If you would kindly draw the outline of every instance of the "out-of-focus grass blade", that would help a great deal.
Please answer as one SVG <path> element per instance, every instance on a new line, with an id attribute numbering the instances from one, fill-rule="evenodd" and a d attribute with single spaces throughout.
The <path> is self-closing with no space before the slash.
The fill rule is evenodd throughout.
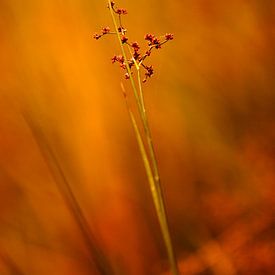
<path id="1" fill-rule="evenodd" d="M 0 252 L 0 258 L 2 261 L 7 267 L 11 275 L 25 275 L 25 274 L 18 266 L 9 255 L 5 254 L 5 255 Z"/>
<path id="2" fill-rule="evenodd" d="M 60 163 L 57 158 L 56 154 L 50 145 L 41 127 L 37 125 L 28 113 L 24 112 L 22 114 L 26 122 L 29 127 L 34 138 L 45 161 L 62 196 L 75 221 L 79 228 L 86 244 L 89 250 L 92 263 L 97 269 L 99 273 L 103 275 L 107 275 L 114 274 L 112 270 L 111 266 L 103 252 L 99 247 L 96 242 L 96 240 L 90 228 L 77 199 L 74 194 L 69 182 L 64 172 Z"/>

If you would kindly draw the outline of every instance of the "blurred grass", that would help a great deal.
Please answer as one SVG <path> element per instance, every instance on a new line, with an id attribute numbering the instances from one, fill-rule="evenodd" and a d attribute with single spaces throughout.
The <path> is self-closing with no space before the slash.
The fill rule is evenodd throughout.
<path id="1" fill-rule="evenodd" d="M 110 64 L 110 58 L 119 52 L 112 40 L 95 42 L 90 36 L 100 27 L 111 24 L 105 1 L 55 1 L 49 0 L 33 1 L 1 0 L 0 5 L 0 160 L 0 274 L 12 274 L 13 267 L 25 274 L 90 274 L 91 270 L 87 260 L 87 249 L 73 219 L 57 189 L 49 171 L 26 124 L 20 114 L 22 109 L 29 110 L 38 122 L 57 155 L 87 218 L 89 224 L 96 234 L 97 241 L 106 254 L 117 274 L 159 274 L 166 269 L 165 254 L 139 154 L 120 90 L 121 71 Z M 274 235 L 272 231 L 274 207 L 274 104 L 275 100 L 274 63 L 274 18 L 275 6 L 273 1 L 252 1 L 236 0 L 228 2 L 213 0 L 175 1 L 147 1 L 131 2 L 121 1 L 118 5 L 127 7 L 129 13 L 126 24 L 133 40 L 141 40 L 146 32 L 159 33 L 170 32 L 175 33 L 175 40 L 150 60 L 156 69 L 155 75 L 146 85 L 145 94 L 165 191 L 174 242 L 181 261 L 181 270 L 188 270 L 187 274 L 211 274 L 220 268 L 241 274 L 271 274 L 274 269 Z M 224 254 L 229 261 L 227 267 L 222 266 Z M 206 258 L 200 251 L 207 251 Z"/>

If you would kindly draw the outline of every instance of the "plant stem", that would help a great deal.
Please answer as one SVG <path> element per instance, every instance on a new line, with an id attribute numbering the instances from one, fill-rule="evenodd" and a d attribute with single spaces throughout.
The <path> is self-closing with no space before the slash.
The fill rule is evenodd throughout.
<path id="1" fill-rule="evenodd" d="M 128 104 L 126 94 L 123 86 L 122 86 L 126 101 L 127 107 L 135 133 L 139 148 L 143 161 L 151 191 L 154 204 L 157 214 L 158 219 L 160 224 L 162 234 L 171 268 L 172 275 L 177 275 L 179 274 L 172 244 L 170 234 L 168 223 L 166 210 L 164 202 L 163 191 L 162 193 L 157 161 L 154 149 L 150 127 L 148 121 L 144 100 L 143 92 L 141 82 L 139 66 L 134 58 L 134 60 L 138 75 L 139 94 L 128 63 L 125 62 L 126 68 L 129 75 L 134 94 L 136 101 L 141 120 L 145 133 L 147 144 L 149 151 L 149 157 L 148 157 L 144 142 L 135 117 Z M 111 0 L 108 0 L 109 4 L 109 8 L 121 50 L 125 61 L 126 61 L 127 57 L 122 43 L 120 35 L 118 31 L 118 27 L 111 4 Z"/>
<path id="2" fill-rule="evenodd" d="M 148 121 L 144 100 L 143 92 L 141 82 L 140 73 L 138 69 L 138 81 L 141 101 L 143 113 L 143 120 L 145 132 L 151 160 L 153 168 L 154 180 L 155 185 L 158 193 L 158 199 L 159 207 L 161 211 L 159 219 L 160 224 L 168 256 L 172 271 L 172 274 L 178 274 L 178 271 L 176 259 L 170 235 L 170 232 L 168 222 L 166 209 L 165 205 L 163 192 L 161 186 L 160 178 L 159 173 L 158 166 L 151 133 L 150 127 Z"/>

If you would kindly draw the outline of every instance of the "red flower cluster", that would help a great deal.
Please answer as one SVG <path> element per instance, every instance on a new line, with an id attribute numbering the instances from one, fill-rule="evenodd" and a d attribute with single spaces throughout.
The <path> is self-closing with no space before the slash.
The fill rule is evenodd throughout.
<path id="1" fill-rule="evenodd" d="M 102 37 L 102 36 L 110 33 L 110 28 L 108 27 L 103 27 L 100 34 L 96 33 L 93 35 L 93 39 L 94 38 L 97 40 Z"/>
<path id="2" fill-rule="evenodd" d="M 126 15 L 127 14 L 127 10 L 122 8 L 119 8 L 115 10 L 115 14 L 116 13 L 120 15 Z"/>
<path id="3" fill-rule="evenodd" d="M 131 46 L 134 50 L 135 52 L 139 50 L 140 48 L 139 44 L 137 42 L 133 42 L 131 45 Z"/>
<path id="4" fill-rule="evenodd" d="M 153 45 L 157 48 L 161 46 L 159 46 L 160 44 L 160 39 L 159 39 L 153 35 L 151 34 L 146 34 L 144 38 L 144 39 L 148 41 L 148 46 L 152 46 Z"/>
<path id="5" fill-rule="evenodd" d="M 119 25 L 117 31 L 120 35 L 120 37 L 122 44 L 126 44 L 132 49 L 131 58 L 127 60 L 121 55 L 115 55 L 112 59 L 112 63 L 118 62 L 121 68 L 126 70 L 128 64 L 130 71 L 134 65 L 141 66 L 145 69 L 145 77 L 142 82 L 145 82 L 153 75 L 154 71 L 152 66 L 148 66 L 144 64 L 144 60 L 149 56 L 150 56 L 153 49 L 160 49 L 163 44 L 170 40 L 173 40 L 173 34 L 167 32 L 164 36 L 158 37 L 149 33 L 145 35 L 144 39 L 148 42 L 148 47 L 144 54 L 140 54 L 140 47 L 138 43 L 139 42 L 135 42 L 129 43 L 129 38 L 125 35 L 127 30 L 122 26 L 121 19 L 121 15 L 126 15 L 128 10 L 121 8 L 115 8 L 115 2 L 111 0 L 111 7 L 114 13 L 118 14 L 119 20 Z M 94 38 L 97 39 L 101 38 L 104 34 L 115 34 L 115 32 L 111 32 L 109 27 L 103 27 L 100 34 L 95 33 Z M 131 77 L 128 71 L 125 75 L 125 79 L 129 79 Z M 132 70 L 131 73 L 132 75 Z"/>
<path id="6" fill-rule="evenodd" d="M 120 64 L 124 64 L 124 57 L 121 55 L 115 55 L 112 59 L 112 63 L 115 63 L 116 61 L 120 63 Z"/>

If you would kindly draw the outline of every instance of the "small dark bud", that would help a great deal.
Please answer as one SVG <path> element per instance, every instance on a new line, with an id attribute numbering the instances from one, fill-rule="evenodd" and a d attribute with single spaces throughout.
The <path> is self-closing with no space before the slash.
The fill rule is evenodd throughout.
<path id="1" fill-rule="evenodd" d="M 116 56 L 112 57 L 111 61 L 112 59 L 112 63 L 115 63 L 117 60 L 117 56 L 115 55 Z"/>
<path id="2" fill-rule="evenodd" d="M 169 33 L 165 34 L 165 39 L 168 40 L 173 40 L 173 38 L 174 38 L 172 33 Z"/>
<path id="3" fill-rule="evenodd" d="M 145 83 L 147 80 L 147 78 L 150 78 L 153 74 L 154 73 L 153 68 L 152 66 L 145 66 L 146 71 L 145 75 L 145 79 L 143 79 L 143 83 Z"/>
<path id="4" fill-rule="evenodd" d="M 126 9 L 120 8 L 118 8 L 115 12 L 120 15 L 126 15 L 128 13 Z"/>
<path id="5" fill-rule="evenodd" d="M 111 8 L 114 8 L 115 4 L 115 2 L 113 1 L 111 1 Z M 107 7 L 109 8 L 109 3 Z"/>
<path id="6" fill-rule="evenodd" d="M 157 38 L 153 38 L 152 43 L 153 44 L 155 45 L 160 44 L 160 40 Z"/>
<path id="7" fill-rule="evenodd" d="M 153 70 L 152 66 L 149 67 L 148 65 L 146 68 L 147 72 L 145 74 L 146 76 L 151 77 L 153 74 Z"/>
<path id="8" fill-rule="evenodd" d="M 129 64 L 129 68 L 130 68 L 134 65 L 134 61 L 132 60 L 131 60 L 127 63 Z"/>
<path id="9" fill-rule="evenodd" d="M 125 70 L 126 68 L 126 64 L 125 63 L 121 63 L 120 66 L 121 68 Z"/>
<path id="10" fill-rule="evenodd" d="M 127 32 L 127 29 L 124 28 L 120 26 L 119 28 L 118 26 L 118 32 L 124 34 Z"/>
<path id="11" fill-rule="evenodd" d="M 136 50 L 133 54 L 134 59 L 137 60 L 138 60 L 138 59 L 140 55 Z"/>
<path id="12" fill-rule="evenodd" d="M 128 40 L 128 38 L 127 37 L 123 35 L 121 38 L 121 41 L 123 44 L 127 42 Z"/>
<path id="13" fill-rule="evenodd" d="M 109 33 L 110 32 L 110 28 L 109 27 L 106 27 L 102 28 L 102 33 L 103 35 Z"/>
<path id="14" fill-rule="evenodd" d="M 119 62 L 121 66 L 123 63 L 124 65 L 124 57 L 121 55 L 116 55 L 114 56 L 113 56 L 111 60 L 112 60 L 112 63 Z"/>
<path id="15" fill-rule="evenodd" d="M 102 35 L 95 33 L 93 36 L 94 39 L 98 40 Z"/>
<path id="16" fill-rule="evenodd" d="M 152 43 L 153 39 L 154 39 L 154 35 L 150 34 L 146 34 L 144 38 L 146 40 Z"/>
<path id="17" fill-rule="evenodd" d="M 118 55 L 117 57 L 117 61 L 120 63 L 124 63 L 124 57 L 122 55 Z"/>
<path id="18" fill-rule="evenodd" d="M 138 43 L 137 42 L 133 42 L 131 45 L 131 46 L 134 50 L 136 53 L 140 48 L 140 47 Z"/>

